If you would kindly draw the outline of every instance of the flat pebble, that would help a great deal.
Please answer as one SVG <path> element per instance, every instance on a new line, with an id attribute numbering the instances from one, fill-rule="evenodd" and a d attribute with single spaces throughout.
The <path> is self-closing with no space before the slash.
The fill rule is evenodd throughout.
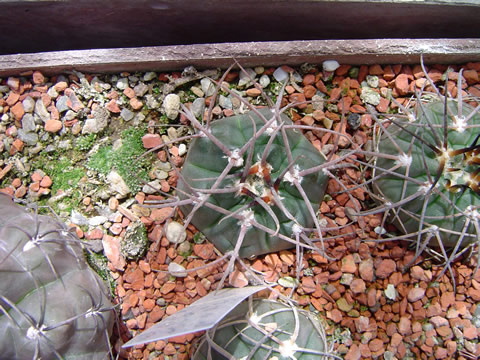
<path id="1" fill-rule="evenodd" d="M 172 262 L 168 265 L 168 270 L 170 274 L 176 277 L 185 277 L 189 274 L 185 271 L 185 269 L 182 265 Z"/>

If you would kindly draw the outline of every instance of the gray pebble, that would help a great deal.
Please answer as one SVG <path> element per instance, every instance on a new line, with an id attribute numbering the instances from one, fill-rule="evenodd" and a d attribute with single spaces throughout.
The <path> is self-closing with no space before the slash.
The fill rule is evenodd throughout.
<path id="1" fill-rule="evenodd" d="M 352 130 L 356 130 L 360 127 L 361 123 L 361 117 L 359 114 L 355 113 L 350 113 L 347 117 L 347 123 Z"/>
<path id="2" fill-rule="evenodd" d="M 134 90 L 135 95 L 138 97 L 142 97 L 148 90 L 148 86 L 141 82 L 135 86 L 133 90 Z"/>
<path id="3" fill-rule="evenodd" d="M 387 287 L 384 292 L 386 297 L 390 300 L 394 301 L 396 299 L 397 293 L 397 292 L 394 285 L 392 284 L 388 284 Z"/>
<path id="4" fill-rule="evenodd" d="M 24 115 L 22 119 L 22 129 L 26 132 L 33 132 L 36 130 L 36 126 L 34 117 L 32 114 L 28 113 Z"/>
<path id="5" fill-rule="evenodd" d="M 35 113 L 40 117 L 43 122 L 48 122 L 46 121 L 50 120 L 50 114 L 46 108 L 42 100 L 40 99 L 38 99 L 35 104 Z"/>
<path id="6" fill-rule="evenodd" d="M 312 105 L 315 111 L 316 110 L 324 110 L 325 98 L 323 94 L 322 93 L 318 93 L 312 97 Z"/>
<path id="7" fill-rule="evenodd" d="M 121 251 L 122 255 L 129 259 L 136 260 L 145 254 L 148 249 L 148 244 L 149 242 L 146 233 L 146 229 L 144 224 L 139 219 L 128 226 L 124 237 L 121 241 Z"/>
<path id="8" fill-rule="evenodd" d="M 32 146 L 38 143 L 38 135 L 34 132 L 27 132 L 23 129 L 18 129 L 17 135 L 20 140 L 21 140 L 28 145 Z M 24 119 L 24 117 L 22 120 L 22 124 Z"/>
<path id="9" fill-rule="evenodd" d="M 289 76 L 287 72 L 280 67 L 274 71 L 273 76 L 277 82 L 282 82 L 288 79 Z"/>
<path id="10" fill-rule="evenodd" d="M 270 83 L 271 81 L 269 76 L 264 74 L 264 75 L 261 76 L 259 80 L 259 84 L 263 87 L 261 88 L 266 88 Z"/>
<path id="11" fill-rule="evenodd" d="M 97 107 L 93 112 L 94 117 L 86 120 L 82 130 L 82 134 L 99 133 L 107 127 L 110 117 L 109 113 L 105 108 L 101 107 Z"/>
<path id="12" fill-rule="evenodd" d="M 93 239 L 86 242 L 85 241 L 85 245 L 89 248 L 88 249 L 96 253 L 100 253 L 102 252 L 104 248 L 103 245 L 102 240 L 98 239 Z"/>
<path id="13" fill-rule="evenodd" d="M 344 273 L 341 278 L 340 281 L 341 284 L 344 285 L 350 285 L 352 282 L 354 278 L 353 274 L 348 273 Z"/>
<path id="14" fill-rule="evenodd" d="M 150 81 L 154 80 L 157 76 L 158 75 L 154 72 L 146 72 L 143 77 L 143 80 L 147 82 Z"/>
<path id="15" fill-rule="evenodd" d="M 65 111 L 69 110 L 69 108 L 67 104 L 68 100 L 68 97 L 66 96 L 59 96 L 55 104 L 57 109 L 60 113 L 66 112 Z"/>
<path id="16" fill-rule="evenodd" d="M 72 144 L 71 139 L 67 139 L 65 140 L 59 141 L 57 146 L 59 147 L 57 148 L 64 150 L 68 150 L 72 148 Z"/>
<path id="17" fill-rule="evenodd" d="M 142 187 L 142 192 L 144 192 L 146 194 L 155 194 L 161 187 L 160 181 L 158 180 L 153 180 L 146 184 Z"/>
<path id="18" fill-rule="evenodd" d="M 76 118 L 78 114 L 72 110 L 68 110 L 63 118 L 64 120 L 68 121 L 72 120 Z"/>
<path id="19" fill-rule="evenodd" d="M 212 96 L 215 90 L 215 86 L 213 82 L 209 79 L 207 78 L 203 78 L 200 80 L 201 88 L 206 97 Z"/>
<path id="20" fill-rule="evenodd" d="M 186 154 L 187 150 L 186 144 L 182 143 L 178 146 L 178 152 L 179 156 L 182 156 Z"/>
<path id="21" fill-rule="evenodd" d="M 155 173 L 155 177 L 160 180 L 163 180 L 168 178 L 168 173 L 166 171 L 162 170 L 156 170 Z"/>
<path id="22" fill-rule="evenodd" d="M 334 71 L 340 66 L 338 62 L 334 60 L 327 60 L 322 63 L 322 67 L 324 71 L 328 71 L 329 72 Z"/>
<path id="23" fill-rule="evenodd" d="M 113 170 L 108 174 L 107 178 L 108 184 L 109 182 L 110 189 L 112 192 L 117 193 L 122 197 L 124 197 L 130 193 L 130 190 L 128 186 L 117 172 Z"/>
<path id="24" fill-rule="evenodd" d="M 391 351 L 385 351 L 383 355 L 384 360 L 391 360 L 395 359 L 395 354 Z"/>
<path id="25" fill-rule="evenodd" d="M 48 89 L 47 94 L 48 96 L 49 94 L 50 98 L 55 99 L 57 98 L 59 94 L 58 93 L 55 88 L 55 86 L 54 88 L 53 86 Z"/>
<path id="26" fill-rule="evenodd" d="M 163 162 L 159 161 L 155 163 L 155 167 L 159 169 L 167 172 L 171 170 L 171 164 L 168 162 Z"/>
<path id="27" fill-rule="evenodd" d="M 255 79 L 256 75 L 255 71 L 254 70 L 250 68 L 247 68 L 245 69 L 246 73 L 242 71 L 241 73 L 240 71 L 238 86 L 240 87 L 245 86 L 252 83 L 251 79 Z"/>
<path id="28" fill-rule="evenodd" d="M 178 135 L 177 131 L 175 127 L 169 127 L 167 130 L 167 134 L 170 140 L 175 140 L 178 136 Z"/>
<path id="29" fill-rule="evenodd" d="M 135 115 L 136 114 L 127 108 L 123 108 L 121 111 L 120 115 L 125 121 L 129 121 L 133 119 Z"/>
<path id="30" fill-rule="evenodd" d="M 128 79 L 126 78 L 121 78 L 117 80 L 116 87 L 121 90 L 125 90 L 128 86 Z"/>
<path id="31" fill-rule="evenodd" d="M 193 115 L 197 118 L 202 117 L 203 114 L 205 109 L 205 99 L 203 98 L 198 98 L 193 101 L 191 109 L 193 113 Z"/>
<path id="32" fill-rule="evenodd" d="M 35 146 L 30 148 L 29 150 L 29 154 L 31 155 L 35 155 L 42 151 L 43 149 L 43 145 L 37 142 Z M 37 136 L 37 140 L 38 142 L 38 138 Z"/>
<path id="33" fill-rule="evenodd" d="M 134 126 L 137 126 L 145 120 L 145 115 L 142 113 L 137 113 L 134 118 L 133 123 Z"/>
<path id="34" fill-rule="evenodd" d="M 132 83 L 136 83 L 140 80 L 139 79 L 138 77 L 134 75 L 130 75 L 129 77 L 128 75 L 128 80 Z"/>
<path id="35" fill-rule="evenodd" d="M 71 213 L 71 221 L 72 223 L 80 226 L 83 225 L 88 225 L 89 221 L 87 218 L 77 211 L 76 210 L 72 210 Z"/>
<path id="36" fill-rule="evenodd" d="M 22 104 L 24 108 L 25 113 L 31 113 L 34 111 L 35 105 L 35 101 L 32 97 L 28 96 L 22 101 Z M 23 123 L 23 120 L 22 121 Z"/>
<path id="37" fill-rule="evenodd" d="M 224 109 L 232 109 L 233 107 L 232 102 L 230 98 L 225 96 L 221 95 L 219 97 L 219 106 L 223 108 Z"/>

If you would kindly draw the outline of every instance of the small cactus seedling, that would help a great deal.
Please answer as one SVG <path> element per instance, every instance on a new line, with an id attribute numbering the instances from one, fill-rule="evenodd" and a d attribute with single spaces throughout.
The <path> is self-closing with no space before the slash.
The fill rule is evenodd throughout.
<path id="1" fill-rule="evenodd" d="M 90 269 L 84 260 L 82 245 L 76 236 L 68 231 L 64 224 L 49 216 L 38 214 L 35 206 L 31 212 L 14 203 L 8 195 L 0 194 L 0 333 L 0 359 L 111 359 L 111 349 L 109 339 L 112 330 L 115 314 L 105 286 L 99 276 Z"/>
<path id="2" fill-rule="evenodd" d="M 362 214 L 384 211 L 392 216 L 396 226 L 406 235 L 395 238 L 406 239 L 413 239 L 416 245 L 416 259 L 426 247 L 445 261 L 447 270 L 454 259 L 478 242 L 480 230 L 478 209 L 480 205 L 479 174 L 480 155 L 479 132 L 480 122 L 479 105 L 475 108 L 467 104 L 462 93 L 462 70 L 458 74 L 457 98 L 452 98 L 445 85 L 443 95 L 427 74 L 427 79 L 433 91 L 428 93 L 423 89 L 416 97 L 416 105 L 413 111 L 401 105 L 404 114 L 379 116 L 372 112 L 380 131 L 373 164 L 366 164 L 373 169 L 373 196 L 381 205 L 377 208 Z"/>
<path id="3" fill-rule="evenodd" d="M 194 360 L 231 359 L 243 360 L 278 359 L 296 359 L 301 360 L 312 359 L 341 359 L 333 354 L 332 347 L 327 341 L 324 329 L 314 314 L 284 303 L 261 299 L 254 299 L 250 298 L 239 305 L 217 325 L 213 328 L 207 331 L 200 343 L 193 357 Z"/>

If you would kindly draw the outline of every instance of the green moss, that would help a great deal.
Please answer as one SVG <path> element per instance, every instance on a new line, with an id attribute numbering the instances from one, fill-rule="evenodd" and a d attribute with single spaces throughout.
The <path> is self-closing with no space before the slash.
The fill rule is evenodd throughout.
<path id="1" fill-rule="evenodd" d="M 348 72 L 348 76 L 352 78 L 357 78 L 359 73 L 359 68 L 357 67 L 352 67 Z"/>
<path id="2" fill-rule="evenodd" d="M 112 146 L 101 146 L 98 151 L 89 158 L 86 165 L 88 169 L 94 170 L 101 174 L 106 175 L 110 172 L 113 164 L 113 160 L 112 158 L 113 153 Z"/>
<path id="3" fill-rule="evenodd" d="M 124 131 L 121 136 L 122 140 L 122 144 L 118 149 L 113 150 L 112 146 L 106 146 L 102 147 L 88 159 L 87 168 L 97 171 L 101 174 L 106 175 L 114 168 L 129 187 L 132 192 L 138 192 L 141 188 L 144 182 L 149 182 L 148 171 L 151 164 L 152 156 L 148 156 L 142 159 L 138 159 L 145 151 L 143 145 L 142 138 L 145 133 L 145 129 L 138 129 L 133 127 Z"/>
<path id="4" fill-rule="evenodd" d="M 125 182 L 128 185 L 132 192 L 138 192 L 141 188 L 144 182 L 149 182 L 148 169 L 151 163 L 151 156 L 138 159 L 145 151 L 142 140 L 143 135 L 145 135 L 145 129 L 129 128 L 122 133 L 122 144 L 120 148 L 114 152 L 113 159 L 113 165 Z"/>
<path id="5" fill-rule="evenodd" d="M 84 151 L 89 151 L 93 146 L 96 139 L 96 134 L 87 134 L 89 135 L 82 136 L 77 139 L 75 144 L 75 148 L 79 151 L 86 152 Z"/>
<path id="6" fill-rule="evenodd" d="M 98 254 L 93 252 L 84 251 L 85 258 L 90 267 L 107 283 L 111 290 L 112 294 L 115 294 L 116 285 L 114 280 L 110 274 L 108 266 L 108 261 L 106 257 L 102 254 Z"/>
<path id="7" fill-rule="evenodd" d="M 203 244 L 201 243 L 205 242 L 206 238 L 204 234 L 198 231 L 198 232 L 195 233 L 193 237 L 193 241 L 197 244 Z"/>
<path id="8" fill-rule="evenodd" d="M 78 187 L 79 182 L 85 175 L 85 169 L 77 166 L 73 156 L 56 158 L 58 155 L 54 156 L 51 154 L 39 154 L 32 163 L 32 169 L 39 169 L 45 172 L 52 180 L 51 194 L 56 195 L 59 191 L 63 191 L 69 193 L 69 195 L 61 199 L 61 201 L 52 205 L 53 209 L 56 213 L 65 212 L 69 212 L 81 202 L 82 195 Z M 47 205 L 48 197 L 41 197 L 38 201 L 39 205 Z"/>

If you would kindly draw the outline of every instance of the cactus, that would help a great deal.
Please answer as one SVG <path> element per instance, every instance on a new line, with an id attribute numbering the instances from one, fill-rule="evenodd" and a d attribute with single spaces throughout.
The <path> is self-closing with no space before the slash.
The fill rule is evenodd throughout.
<path id="1" fill-rule="evenodd" d="M 478 129 L 480 122 L 479 107 L 474 108 L 466 103 L 462 94 L 462 74 L 460 70 L 458 84 L 458 95 L 453 99 L 448 93 L 443 95 L 427 76 L 433 92 L 417 94 L 415 112 L 400 105 L 403 114 L 387 115 L 383 118 L 372 112 L 380 131 L 377 140 L 374 164 L 365 164 L 373 169 L 373 196 L 381 205 L 375 209 L 362 214 L 384 211 L 392 216 L 395 224 L 405 235 L 396 238 L 413 239 L 416 249 L 415 259 L 426 249 L 445 261 L 446 269 L 453 260 L 477 243 L 479 238 L 479 218 L 478 209 L 480 205 L 479 174 L 479 159 Z"/>
<path id="2" fill-rule="evenodd" d="M 324 163 L 324 158 L 302 134 L 290 128 L 283 133 L 274 129 L 271 119 L 277 124 L 292 125 L 291 120 L 282 113 L 277 119 L 270 109 L 264 108 L 244 114 L 214 121 L 210 128 L 210 133 L 216 140 L 206 136 L 193 139 L 182 170 L 182 180 L 178 188 L 181 200 L 187 199 L 189 190 L 199 191 L 213 189 L 223 189 L 227 191 L 214 193 L 208 198 L 209 203 L 223 210 L 216 212 L 207 206 L 198 207 L 192 218 L 192 222 L 223 254 L 235 248 L 240 227 L 240 223 L 248 218 L 257 222 L 260 226 L 250 228 L 246 233 L 239 253 L 242 258 L 290 248 L 295 245 L 274 234 L 289 237 L 301 228 L 310 228 L 314 226 L 314 221 L 305 202 L 309 202 L 314 213 L 318 210 L 326 184 L 326 176 L 321 172 L 315 172 L 304 176 L 300 175 L 302 171 Z M 181 208 L 186 214 L 190 214 L 195 205 L 191 205 Z M 295 180 L 301 183 L 305 196 L 295 187 Z M 246 219 L 237 218 L 225 216 L 227 214 L 236 214 Z M 287 153 L 294 162 L 290 163 Z"/>
<path id="3" fill-rule="evenodd" d="M 328 158 L 307 140 L 301 131 L 310 131 L 316 134 L 329 133 L 334 137 L 336 148 L 341 137 L 351 140 L 346 135 L 334 130 L 294 123 L 285 115 L 294 107 L 302 104 L 297 102 L 283 106 L 284 94 L 288 79 L 280 86 L 275 103 L 249 73 L 236 63 L 242 72 L 259 92 L 267 106 L 256 107 L 240 96 L 238 92 L 225 85 L 223 81 L 233 66 L 228 69 L 218 81 L 209 105 L 200 121 L 188 106 L 181 104 L 182 122 L 191 125 L 191 134 L 173 139 L 160 145 L 165 148 L 181 141 L 192 140 L 183 167 L 180 172 L 178 158 L 170 158 L 169 150 L 165 152 L 178 178 L 175 195 L 163 193 L 165 199 L 144 202 L 154 207 L 182 209 L 185 229 L 192 222 L 224 255 L 217 262 L 230 259 L 219 285 L 219 289 L 233 269 L 236 261 L 259 283 L 264 282 L 242 259 L 289 248 L 296 248 L 297 264 L 297 277 L 301 269 L 301 257 L 304 250 L 315 251 L 330 259 L 325 250 L 324 235 L 332 230 L 339 230 L 342 226 L 327 227 L 328 222 L 319 218 L 317 213 L 330 177 L 346 189 L 332 170 L 355 153 L 356 149 L 336 157 L 333 150 Z M 238 115 L 219 119 L 212 117 L 218 91 L 226 92 L 239 104 Z M 262 101 L 257 97 L 256 103 Z M 343 115 L 342 122 L 346 121 Z"/>
<path id="4" fill-rule="evenodd" d="M 115 313 L 107 295 L 107 290 L 100 277 L 89 268 L 84 259 L 82 246 L 76 235 L 68 231 L 64 224 L 47 215 L 39 215 L 36 207 L 32 212 L 14 203 L 8 195 L 0 194 L 0 271 L 1 275 L 0 292 L 0 359 L 111 359 L 111 350 L 109 339 L 115 317 Z"/>
<path id="5" fill-rule="evenodd" d="M 262 359 L 282 359 L 286 358 L 299 360 L 314 359 L 340 358 L 334 355 L 331 347 L 327 341 L 323 327 L 318 321 L 314 314 L 283 303 L 262 299 L 253 300 L 249 298 L 238 306 L 218 324 L 213 328 L 207 331 L 200 343 L 193 357 L 194 360 L 217 359 L 235 359 L 239 360 Z"/>

